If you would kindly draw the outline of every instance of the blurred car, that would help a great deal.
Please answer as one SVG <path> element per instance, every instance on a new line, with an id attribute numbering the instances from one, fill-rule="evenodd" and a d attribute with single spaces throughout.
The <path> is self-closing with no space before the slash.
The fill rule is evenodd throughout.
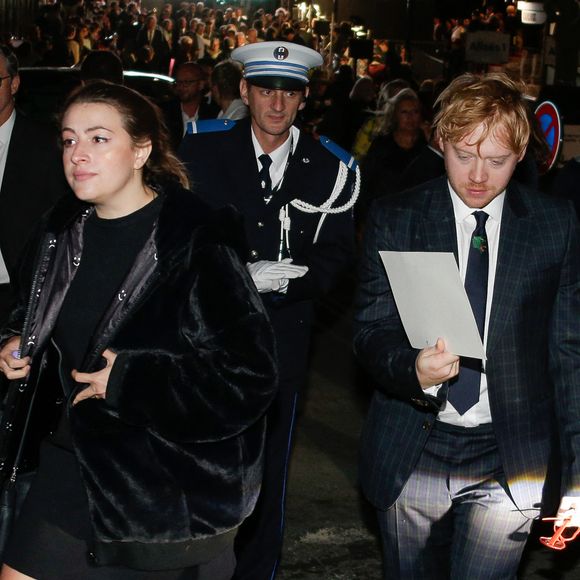
<path id="1" fill-rule="evenodd" d="M 16 99 L 17 107 L 31 118 L 42 122 L 54 122 L 65 99 L 72 89 L 80 84 L 80 72 L 79 68 L 57 67 L 21 67 L 19 71 L 20 79 L 20 86 Z M 124 71 L 124 84 L 150 98 L 161 107 L 167 102 L 174 98 L 173 87 L 175 82 L 173 78 L 164 75 L 135 71 Z"/>

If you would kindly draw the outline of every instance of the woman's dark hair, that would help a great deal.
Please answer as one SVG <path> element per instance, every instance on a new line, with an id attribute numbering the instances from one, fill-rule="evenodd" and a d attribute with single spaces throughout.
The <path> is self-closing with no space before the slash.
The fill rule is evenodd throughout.
<path id="1" fill-rule="evenodd" d="M 152 148 L 151 153 L 143 169 L 143 179 L 146 184 L 151 186 L 157 183 L 169 180 L 176 180 L 185 187 L 189 187 L 189 181 L 184 166 L 172 152 L 168 133 L 159 108 L 148 99 L 139 93 L 125 86 L 102 81 L 95 81 L 80 87 L 70 94 L 65 102 L 61 115 L 61 122 L 68 108 L 77 104 L 105 104 L 117 110 L 121 117 L 124 128 L 127 132 L 136 146 L 151 141 Z"/>

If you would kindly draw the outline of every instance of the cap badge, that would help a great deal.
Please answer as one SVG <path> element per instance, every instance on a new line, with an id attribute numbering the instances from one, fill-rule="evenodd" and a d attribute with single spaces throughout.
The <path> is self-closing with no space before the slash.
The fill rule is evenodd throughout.
<path id="1" fill-rule="evenodd" d="M 279 61 L 284 60 L 289 57 L 289 52 L 287 48 L 283 46 L 278 46 L 280 47 L 275 48 L 273 54 L 274 58 Z"/>

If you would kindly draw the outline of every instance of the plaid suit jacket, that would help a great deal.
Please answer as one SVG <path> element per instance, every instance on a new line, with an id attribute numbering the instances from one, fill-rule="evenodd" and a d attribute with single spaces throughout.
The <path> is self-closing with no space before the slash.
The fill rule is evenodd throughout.
<path id="1" fill-rule="evenodd" d="M 487 379 L 492 419 L 502 461 L 512 496 L 519 508 L 525 510 L 539 505 L 548 490 L 547 480 L 569 495 L 580 495 L 580 474 L 577 460 L 580 450 L 580 239 L 578 225 L 572 206 L 527 189 L 512 181 L 508 187 L 501 225 L 497 265 L 487 343 Z M 361 438 L 360 478 L 364 493 L 377 508 L 386 509 L 394 503 L 415 466 L 433 426 L 441 401 L 424 393 L 415 375 L 415 361 L 418 351 L 411 348 L 402 326 L 378 251 L 443 251 L 457 253 L 456 232 L 452 204 L 446 178 L 442 177 L 399 195 L 378 200 L 370 211 L 361 266 L 355 318 L 355 353 L 377 385 Z"/>

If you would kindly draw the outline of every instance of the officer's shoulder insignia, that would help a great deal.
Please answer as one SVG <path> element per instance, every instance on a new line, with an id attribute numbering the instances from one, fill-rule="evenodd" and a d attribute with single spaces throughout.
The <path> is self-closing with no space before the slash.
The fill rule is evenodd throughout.
<path id="1" fill-rule="evenodd" d="M 236 124 L 236 120 L 226 119 L 208 119 L 206 120 L 199 120 L 195 123 L 189 122 L 187 126 L 187 134 L 199 133 L 198 134 L 215 132 L 228 131 L 232 129 Z"/>
<path id="2" fill-rule="evenodd" d="M 355 171 L 358 165 L 356 159 L 347 151 L 330 139 L 324 136 L 320 136 L 319 141 L 326 149 L 346 165 L 350 170 Z"/>

